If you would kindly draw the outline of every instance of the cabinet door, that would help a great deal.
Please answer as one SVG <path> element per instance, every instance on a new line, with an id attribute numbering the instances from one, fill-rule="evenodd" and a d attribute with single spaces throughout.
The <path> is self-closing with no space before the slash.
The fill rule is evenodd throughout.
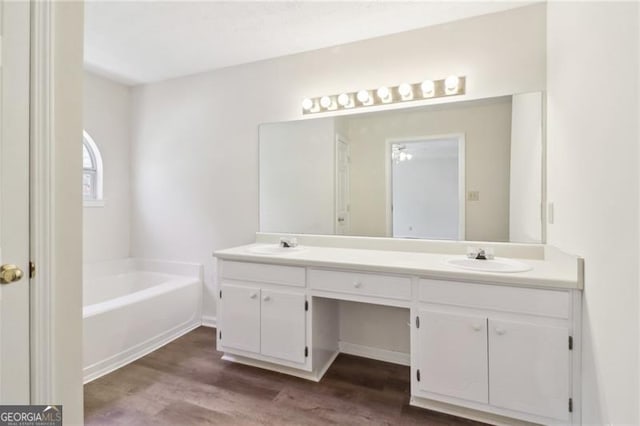
<path id="1" fill-rule="evenodd" d="M 569 375 L 569 365 L 568 332 L 566 328 L 503 321 L 489 320 L 490 403 L 495 406 L 532 414 L 568 421 Z"/>
<path id="2" fill-rule="evenodd" d="M 488 403 L 487 323 L 486 317 L 435 312 L 424 310 L 419 312 L 420 322 L 418 332 L 419 357 L 418 366 L 420 373 L 419 389 L 423 391 L 436 393 L 477 402 Z"/>
<path id="3" fill-rule="evenodd" d="M 222 338 L 221 340 L 223 347 L 227 347 L 252 352 L 259 353 L 260 349 L 260 289 L 256 287 L 246 286 L 241 286 L 230 284 L 222 284 L 221 315 L 221 326 Z"/>
<path id="4" fill-rule="evenodd" d="M 262 290 L 261 352 L 263 355 L 303 364 L 305 360 L 306 332 L 305 295 L 282 291 Z"/>

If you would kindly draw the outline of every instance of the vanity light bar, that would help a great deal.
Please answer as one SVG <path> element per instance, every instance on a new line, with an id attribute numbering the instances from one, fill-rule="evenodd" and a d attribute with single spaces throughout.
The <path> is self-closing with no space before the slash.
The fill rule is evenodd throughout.
<path id="1" fill-rule="evenodd" d="M 302 114 L 313 114 L 341 110 L 406 102 L 461 95 L 465 94 L 466 84 L 466 76 L 450 76 L 445 79 L 437 80 L 426 80 L 419 83 L 403 83 L 397 86 L 389 87 L 385 86 L 375 89 L 365 89 L 354 92 L 349 92 L 333 95 L 328 95 L 312 98 L 305 98 L 302 102 Z"/>

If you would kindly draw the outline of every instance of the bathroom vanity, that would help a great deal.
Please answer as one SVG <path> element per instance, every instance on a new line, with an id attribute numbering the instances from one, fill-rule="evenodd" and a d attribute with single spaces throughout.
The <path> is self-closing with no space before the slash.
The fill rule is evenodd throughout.
<path id="1" fill-rule="evenodd" d="M 580 424 L 579 403 L 582 260 L 547 246 L 494 244 L 497 256 L 518 257 L 532 269 L 524 272 L 508 273 L 479 271 L 457 268 L 446 262 L 453 258 L 463 258 L 468 243 L 400 241 L 384 243 L 384 239 L 332 237 L 302 237 L 302 247 L 291 251 L 279 250 L 276 235 L 258 234 L 258 244 L 218 251 L 218 347 L 225 359 L 319 381 L 339 352 L 339 302 L 348 301 L 405 308 L 410 312 L 410 334 L 411 404 L 417 406 L 497 424 L 514 424 L 515 420 L 547 424 Z"/>
<path id="2" fill-rule="evenodd" d="M 218 347 L 226 359 L 319 381 L 340 351 L 410 365 L 412 405 L 496 424 L 527 422 L 550 424 L 580 424 L 580 328 L 582 281 L 582 260 L 545 245 L 544 136 L 544 93 L 532 92 L 478 99 L 460 99 L 440 105 L 426 105 L 260 125 L 260 231 L 255 244 L 215 252 L 218 262 Z M 349 341 L 366 323 L 368 344 L 372 334 L 390 334 L 377 340 L 379 344 L 403 337 L 402 353 Z M 470 260 L 465 257 L 468 245 L 494 250 L 500 260 Z M 280 237 L 297 237 L 302 247 L 281 248 L 278 244 Z M 381 320 L 377 313 L 407 311 L 389 323 Z M 354 315 L 347 302 L 364 303 Z"/>

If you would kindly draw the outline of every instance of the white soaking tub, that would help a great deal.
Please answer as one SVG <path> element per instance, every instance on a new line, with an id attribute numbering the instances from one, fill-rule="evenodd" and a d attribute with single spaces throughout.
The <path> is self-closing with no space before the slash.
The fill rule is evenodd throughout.
<path id="1" fill-rule="evenodd" d="M 83 291 L 84 361 L 84 382 L 86 383 L 125 365 L 141 357 L 201 325 L 202 287 L 202 266 L 197 264 L 129 259 L 84 265 Z"/>

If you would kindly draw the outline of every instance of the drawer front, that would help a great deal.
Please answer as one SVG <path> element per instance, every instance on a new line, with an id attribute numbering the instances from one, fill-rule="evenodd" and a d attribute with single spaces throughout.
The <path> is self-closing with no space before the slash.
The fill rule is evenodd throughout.
<path id="1" fill-rule="evenodd" d="M 411 298 L 411 281 L 409 277 L 336 271 L 310 269 L 308 274 L 310 287 L 313 289 L 330 291 L 367 296 L 381 297 L 393 299 L 408 300 Z"/>
<path id="2" fill-rule="evenodd" d="M 568 319 L 570 311 L 570 301 L 569 292 L 504 286 L 421 279 L 419 283 L 419 300 L 425 302 L 509 312 Z"/>
<path id="3" fill-rule="evenodd" d="M 247 262 L 227 261 L 222 261 L 221 270 L 221 276 L 226 279 L 257 282 L 300 287 L 305 287 L 305 268 L 299 267 L 264 264 Z"/>

